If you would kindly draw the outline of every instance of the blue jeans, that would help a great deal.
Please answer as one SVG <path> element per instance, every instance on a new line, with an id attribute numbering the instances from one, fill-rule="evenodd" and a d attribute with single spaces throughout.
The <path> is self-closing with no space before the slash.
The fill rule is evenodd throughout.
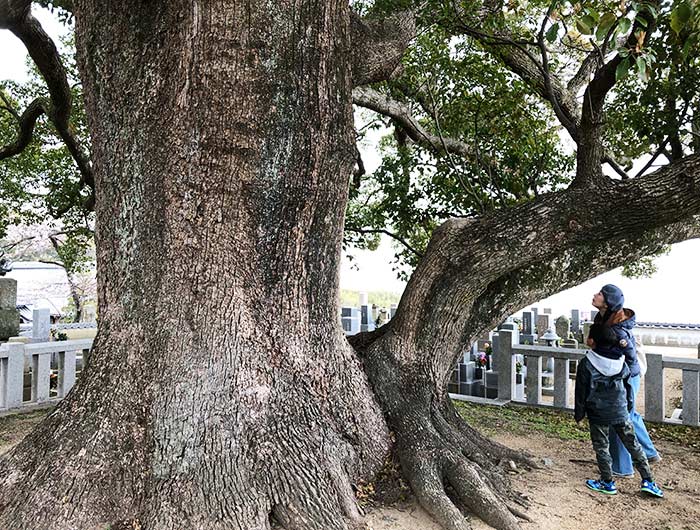
<path id="1" fill-rule="evenodd" d="M 612 427 L 610 430 L 610 453 L 612 460 L 612 469 L 614 473 L 622 475 L 631 475 L 635 472 L 630 454 L 625 448 Z M 656 457 L 658 453 L 651 440 L 641 416 L 634 408 L 630 413 L 630 419 L 633 425 L 638 440 L 648 459 Z M 633 395 L 633 401 L 635 401 L 639 390 L 641 380 L 641 376 L 637 375 L 629 379 Z"/>

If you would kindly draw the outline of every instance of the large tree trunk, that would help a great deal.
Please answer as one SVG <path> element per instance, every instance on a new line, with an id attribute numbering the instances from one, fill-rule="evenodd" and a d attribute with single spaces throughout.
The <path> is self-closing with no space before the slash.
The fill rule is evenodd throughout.
<path id="1" fill-rule="evenodd" d="M 327 0 L 302 2 L 77 2 L 75 13 L 80 60 L 93 141 L 96 188 L 100 328 L 88 369 L 71 395 L 2 462 L 0 528 L 79 529 L 137 524 L 147 528 L 268 529 L 271 514 L 288 529 L 343 529 L 359 517 L 351 485 L 378 470 L 388 450 L 388 430 L 358 360 L 340 328 L 337 311 L 339 259 L 348 180 L 354 160 L 347 1 Z"/>

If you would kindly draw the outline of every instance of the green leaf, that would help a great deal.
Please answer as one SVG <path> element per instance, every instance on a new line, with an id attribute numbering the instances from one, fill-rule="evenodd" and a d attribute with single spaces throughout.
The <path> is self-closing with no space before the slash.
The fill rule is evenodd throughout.
<path id="1" fill-rule="evenodd" d="M 618 82 L 627 76 L 630 66 L 630 61 L 629 57 L 622 60 L 617 66 L 615 75 L 616 77 L 616 82 Z"/>
<path id="2" fill-rule="evenodd" d="M 606 35 L 617 19 L 615 15 L 609 12 L 607 12 L 600 18 L 596 35 L 597 40 L 602 41 L 604 40 Z"/>
<path id="3" fill-rule="evenodd" d="M 558 36 L 559 24 L 555 22 L 548 30 L 545 35 L 547 40 L 551 43 L 555 42 Z"/>
<path id="4" fill-rule="evenodd" d="M 643 81 L 647 81 L 648 77 L 647 64 L 644 57 L 638 56 L 636 62 L 639 78 Z"/>
<path id="5" fill-rule="evenodd" d="M 676 13 L 676 11 L 674 11 L 673 13 L 672 11 L 670 25 L 674 32 L 678 34 L 682 31 L 684 24 L 679 18 Z"/>
<path id="6" fill-rule="evenodd" d="M 584 35 L 588 35 L 592 34 L 592 25 L 588 25 L 585 21 L 586 17 L 584 17 L 576 22 L 576 26 L 579 32 Z"/>
<path id="7" fill-rule="evenodd" d="M 680 33 L 693 15 L 693 10 L 689 3 L 685 2 L 682 2 L 676 6 L 676 7 L 671 13 L 671 29 L 677 33 Z"/>
<path id="8" fill-rule="evenodd" d="M 676 11 L 678 16 L 683 23 L 687 23 L 692 16 L 692 8 L 690 4 L 686 2 L 683 2 L 678 5 L 674 11 Z"/>
<path id="9" fill-rule="evenodd" d="M 595 18 L 590 15 L 585 15 L 581 20 L 582 23 L 591 30 L 595 27 L 597 23 Z"/>
<path id="10" fill-rule="evenodd" d="M 690 5 L 686 2 L 682 2 L 676 6 L 673 10 L 671 14 L 671 20 L 670 24 L 672 29 L 677 33 L 681 32 L 690 19 L 692 15 L 692 9 Z"/>
<path id="11" fill-rule="evenodd" d="M 627 33 L 630 29 L 632 25 L 632 23 L 630 19 L 626 18 L 622 18 L 619 22 L 617 30 L 621 33 Z"/>

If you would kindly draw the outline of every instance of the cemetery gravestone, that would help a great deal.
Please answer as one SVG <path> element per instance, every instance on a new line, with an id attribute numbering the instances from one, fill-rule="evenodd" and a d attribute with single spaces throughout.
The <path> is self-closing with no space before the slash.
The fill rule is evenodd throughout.
<path id="1" fill-rule="evenodd" d="M 572 316 L 571 321 L 571 331 L 575 334 L 579 331 L 580 327 L 581 319 L 580 311 L 575 309 L 571 311 Z"/>
<path id="2" fill-rule="evenodd" d="M 32 333 L 31 342 L 37 343 L 38 342 L 49 342 L 51 330 L 50 310 L 47 308 L 42 308 L 40 309 L 34 309 L 32 317 Z"/>
<path id="3" fill-rule="evenodd" d="M 341 320 L 343 328 L 346 334 L 351 335 L 356 334 L 360 332 L 360 323 L 361 317 L 360 312 L 357 308 L 349 307 L 341 307 Z"/>
<path id="4" fill-rule="evenodd" d="M 375 328 L 375 323 L 372 314 L 372 309 L 368 302 L 368 297 L 367 293 L 360 293 L 361 318 L 360 329 L 361 332 L 373 331 Z"/>
<path id="5" fill-rule="evenodd" d="M 523 311 L 522 316 L 522 320 L 523 326 L 522 333 L 527 335 L 533 334 L 533 313 L 530 311 Z"/>
<path id="6" fill-rule="evenodd" d="M 569 334 L 570 323 L 568 318 L 563 315 L 556 319 L 555 326 L 555 330 L 557 335 L 562 339 L 568 338 Z"/>
<path id="7" fill-rule="evenodd" d="M 537 315 L 536 322 L 536 333 L 540 336 L 544 334 L 550 326 L 550 315 L 546 314 Z"/>
<path id="8" fill-rule="evenodd" d="M 19 313 L 16 308 L 17 292 L 17 283 L 15 279 L 10 278 L 0 277 L 0 341 L 5 341 L 10 338 L 19 334 L 19 326 L 20 322 Z"/>

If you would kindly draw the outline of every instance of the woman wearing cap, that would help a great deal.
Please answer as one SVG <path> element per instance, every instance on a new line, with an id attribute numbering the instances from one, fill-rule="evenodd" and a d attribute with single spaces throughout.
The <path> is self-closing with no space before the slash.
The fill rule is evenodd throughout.
<path id="1" fill-rule="evenodd" d="M 614 330 L 619 341 L 619 346 L 625 357 L 625 361 L 630 371 L 630 377 L 629 381 L 633 394 L 633 404 L 639 390 L 641 379 L 641 372 L 637 356 L 635 340 L 632 333 L 636 320 L 635 313 L 631 309 L 623 308 L 624 298 L 622 291 L 616 285 L 608 284 L 593 296 L 592 304 L 599 311 L 594 320 L 595 323 L 604 323 Z M 634 470 L 630 454 L 624 447 L 615 433 L 610 432 L 610 452 L 613 462 L 613 474 L 620 476 L 633 476 Z M 638 439 L 650 463 L 659 461 L 660 457 L 648 433 L 642 418 L 634 408 L 629 414 Z"/>

